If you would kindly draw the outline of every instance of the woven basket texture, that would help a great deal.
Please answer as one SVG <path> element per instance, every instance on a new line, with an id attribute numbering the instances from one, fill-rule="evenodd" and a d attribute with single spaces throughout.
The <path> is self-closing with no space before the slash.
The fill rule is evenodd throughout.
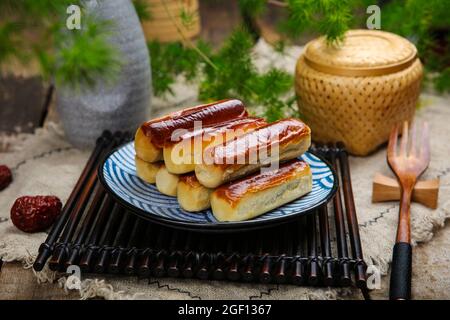
<path id="1" fill-rule="evenodd" d="M 143 29 L 147 40 L 157 40 L 161 42 L 168 42 L 183 41 L 183 36 L 186 38 L 192 38 L 196 36 L 200 33 L 201 27 L 199 13 L 199 5 L 198 0 L 147 0 L 151 17 L 150 20 L 142 22 Z M 187 24 L 182 19 L 183 12 L 187 14 L 190 18 Z"/>
<path id="2" fill-rule="evenodd" d="M 356 34 L 361 38 L 356 41 L 344 42 L 342 49 L 322 49 L 326 46 L 316 44 L 324 39 L 315 40 L 306 46 L 305 53 L 299 58 L 296 69 L 296 81 L 295 85 L 300 113 L 305 122 L 311 127 L 313 140 L 323 143 L 343 141 L 351 154 L 365 156 L 387 141 L 391 127 L 405 120 L 412 121 L 420 91 L 423 71 L 422 64 L 416 56 L 415 47 L 405 39 L 385 32 L 379 32 L 389 41 L 385 45 L 378 43 L 378 50 L 370 43 L 372 34 L 378 35 L 378 31 L 369 31 L 357 30 L 346 35 Z M 371 74 L 372 70 L 379 75 L 355 76 L 355 72 Z M 321 59 L 318 50 L 322 50 L 326 57 Z M 315 63 L 323 68 L 318 72 Z M 337 58 L 333 60 L 333 51 L 337 53 Z M 399 52 L 397 61 L 395 57 L 395 50 Z M 363 46 L 359 52 L 353 52 Z M 325 72 L 327 68 L 331 69 L 329 73 Z"/>

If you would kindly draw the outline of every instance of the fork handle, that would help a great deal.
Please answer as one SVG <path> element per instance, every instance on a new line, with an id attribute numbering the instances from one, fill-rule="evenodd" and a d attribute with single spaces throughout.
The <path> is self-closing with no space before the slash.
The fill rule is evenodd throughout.
<path id="1" fill-rule="evenodd" d="M 412 247 L 410 243 L 403 242 L 399 242 L 394 245 L 393 251 L 393 256 L 391 269 L 390 288 L 390 300 L 411 300 L 411 286 L 412 264 Z"/>

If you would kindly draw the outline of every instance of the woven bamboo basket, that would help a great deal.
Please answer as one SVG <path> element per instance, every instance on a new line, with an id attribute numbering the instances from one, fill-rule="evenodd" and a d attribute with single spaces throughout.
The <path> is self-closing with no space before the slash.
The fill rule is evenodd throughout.
<path id="1" fill-rule="evenodd" d="M 201 29 L 199 13 L 199 5 L 198 0 L 147 0 L 151 17 L 151 19 L 142 23 L 143 29 L 147 40 L 157 40 L 161 42 L 168 42 L 181 41 L 185 38 L 192 38 L 198 35 Z M 190 18 L 187 24 L 182 18 L 183 13 L 187 14 Z"/>
<path id="2" fill-rule="evenodd" d="M 312 137 L 314 141 L 325 143 L 342 141 L 353 155 L 367 155 L 387 140 L 392 127 L 405 120 L 412 121 L 420 91 L 423 69 L 414 45 L 404 38 L 388 32 L 369 30 L 353 30 L 347 32 L 343 44 L 338 47 L 328 46 L 323 37 L 314 40 L 307 44 L 304 52 L 298 61 L 296 69 L 296 81 L 295 85 L 300 113 L 312 130 Z"/>

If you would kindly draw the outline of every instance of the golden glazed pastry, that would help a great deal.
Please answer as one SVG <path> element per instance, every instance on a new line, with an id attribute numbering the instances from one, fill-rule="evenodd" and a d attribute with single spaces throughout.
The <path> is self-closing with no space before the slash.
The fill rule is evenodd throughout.
<path id="1" fill-rule="evenodd" d="M 310 168 L 308 164 L 302 161 L 296 160 L 292 160 L 282 165 L 278 170 L 265 172 L 253 175 L 219 187 L 211 194 L 211 205 L 214 216 L 220 221 L 239 221 L 251 219 L 294 200 L 306 194 L 312 190 L 312 176 Z"/>
<path id="2" fill-rule="evenodd" d="M 179 175 L 173 174 L 167 171 L 165 165 L 161 165 L 155 177 L 156 187 L 160 192 L 166 195 L 176 197 L 177 195 L 177 187 L 179 179 Z"/>
<path id="3" fill-rule="evenodd" d="M 148 137 L 144 133 L 140 126 L 136 131 L 134 144 L 135 148 L 136 156 L 143 161 L 151 163 L 159 161 L 163 159 L 162 150 L 154 145 Z"/>
<path id="4" fill-rule="evenodd" d="M 187 211 L 192 212 L 198 212 L 210 208 L 210 196 L 213 190 L 205 187 L 199 183 L 197 179 L 193 173 L 180 176 L 177 189 L 177 198 L 181 208 Z"/>
<path id="5" fill-rule="evenodd" d="M 195 167 L 195 163 L 201 163 L 203 152 L 207 147 L 217 145 L 254 130 L 268 123 L 262 118 L 251 117 L 235 119 L 212 126 L 206 127 L 202 127 L 190 131 L 180 136 L 174 141 L 167 141 L 164 146 L 163 151 L 163 156 L 166 167 L 169 172 L 176 174 L 182 174 L 194 171 Z"/>
<path id="6" fill-rule="evenodd" d="M 172 113 L 168 115 L 145 122 L 137 131 L 135 137 L 135 150 L 138 157 L 147 162 L 154 162 L 162 159 L 162 149 L 166 141 L 171 139 L 173 132 L 178 129 L 192 129 L 197 121 L 202 123 L 202 126 L 208 126 L 234 119 L 245 117 L 248 115 L 242 102 L 236 99 L 228 99 L 204 105 L 197 106 Z"/>
<path id="7" fill-rule="evenodd" d="M 222 145 L 208 148 L 205 152 L 205 157 L 204 162 L 195 166 L 195 173 L 200 183 L 209 188 L 215 188 L 226 182 L 234 180 L 255 172 L 261 168 L 275 162 L 283 162 L 296 158 L 308 150 L 311 143 L 311 132 L 308 126 L 299 120 L 295 119 L 285 119 L 262 127 L 228 142 Z"/>
<path id="8" fill-rule="evenodd" d="M 135 156 L 136 173 L 139 178 L 148 183 L 154 184 L 156 181 L 156 175 L 162 164 L 162 162 L 156 162 L 152 163 L 144 161 L 137 156 Z"/>

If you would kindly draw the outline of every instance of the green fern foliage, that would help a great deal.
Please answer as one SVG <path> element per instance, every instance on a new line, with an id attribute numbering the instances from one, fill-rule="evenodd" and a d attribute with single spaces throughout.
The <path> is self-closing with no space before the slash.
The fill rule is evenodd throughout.
<path id="1" fill-rule="evenodd" d="M 267 6 L 267 0 L 240 0 L 238 1 L 239 7 L 241 12 L 249 14 L 251 16 L 257 16 L 265 12 L 266 12 Z"/>
<path id="2" fill-rule="evenodd" d="M 66 30 L 65 25 L 67 17 L 66 11 L 69 5 L 76 4 L 82 8 L 82 0 L 19 0 L 0 0 L 0 8 L 0 66 L 13 58 L 18 58 L 25 63 L 35 56 L 39 63 L 44 77 L 55 81 L 57 85 L 65 84 L 72 87 L 93 86 L 99 81 L 112 81 L 120 68 L 121 63 L 119 52 L 110 43 L 109 39 L 111 27 L 110 23 L 106 21 L 99 21 L 90 16 L 86 12 L 82 11 L 82 30 Z M 30 31 L 34 32 L 35 41 L 29 41 L 25 34 Z"/>
<path id="3" fill-rule="evenodd" d="M 51 70 L 57 84 L 64 84 L 74 88 L 89 87 L 94 87 L 99 78 L 105 82 L 112 82 L 120 69 L 121 63 L 120 57 L 116 48 L 111 45 L 107 38 L 110 31 L 111 23 L 106 21 L 101 22 L 85 16 L 83 27 L 81 30 L 71 31 L 65 31 L 56 38 L 56 48 L 53 54 L 52 61 Z"/>
<path id="4" fill-rule="evenodd" d="M 133 4 L 137 14 L 140 21 L 144 21 L 151 20 L 151 10 L 150 6 L 146 0 L 133 0 Z"/>
<path id="5" fill-rule="evenodd" d="M 174 84 L 177 76 L 182 75 L 189 81 L 194 80 L 198 75 L 201 62 L 203 61 L 195 50 L 178 42 L 163 44 L 157 41 L 150 41 L 148 45 L 149 50 L 152 61 L 152 73 L 153 93 L 157 96 L 163 97 L 169 94 L 173 94 L 171 86 Z M 203 52 L 209 55 L 211 49 L 204 41 L 198 41 L 196 44 L 197 48 Z"/>
<path id="6" fill-rule="evenodd" d="M 177 43 L 162 44 L 158 42 L 149 42 L 149 49 L 152 59 L 153 90 L 155 95 L 162 96 L 173 93 L 171 87 L 175 82 L 177 76 L 182 75 L 189 81 L 194 79 L 199 82 L 199 99 L 203 101 L 212 101 L 222 99 L 226 97 L 233 97 L 241 99 L 248 105 L 253 108 L 255 114 L 266 117 L 270 121 L 278 120 L 288 113 L 296 115 L 296 111 L 291 111 L 294 100 L 292 91 L 293 83 L 293 76 L 286 72 L 275 68 L 271 68 L 262 74 L 257 71 L 252 58 L 253 39 L 249 32 L 242 27 L 233 32 L 219 51 L 213 52 L 209 46 L 201 41 L 196 43 L 196 50 L 189 46 Z M 198 49 L 209 59 L 206 60 L 198 54 Z"/>
<path id="7" fill-rule="evenodd" d="M 199 97 L 206 100 L 216 100 L 226 96 L 247 98 L 251 96 L 251 92 L 247 82 L 254 76 L 256 71 L 251 59 L 251 50 L 253 46 L 253 42 L 248 32 L 244 31 L 242 28 L 232 33 L 224 45 L 218 53 L 210 57 L 215 67 L 209 65 L 205 65 L 205 80 L 201 83 Z"/>
<path id="8" fill-rule="evenodd" d="M 5 22 L 0 28 L 0 67 L 2 62 L 4 63 L 8 61 L 11 57 L 15 57 L 20 56 L 20 50 L 18 50 L 19 45 L 19 37 L 18 35 L 20 31 L 21 27 L 19 23 L 15 22 Z"/>
<path id="9" fill-rule="evenodd" d="M 450 12 L 450 1 L 446 0 L 399 0 L 390 2 L 382 9 L 382 28 L 399 34 L 408 38 L 415 42 L 422 60 L 425 64 L 428 75 L 437 74 L 429 79 L 434 82 L 436 90 L 443 92 L 450 92 L 450 20 L 448 16 Z"/>

